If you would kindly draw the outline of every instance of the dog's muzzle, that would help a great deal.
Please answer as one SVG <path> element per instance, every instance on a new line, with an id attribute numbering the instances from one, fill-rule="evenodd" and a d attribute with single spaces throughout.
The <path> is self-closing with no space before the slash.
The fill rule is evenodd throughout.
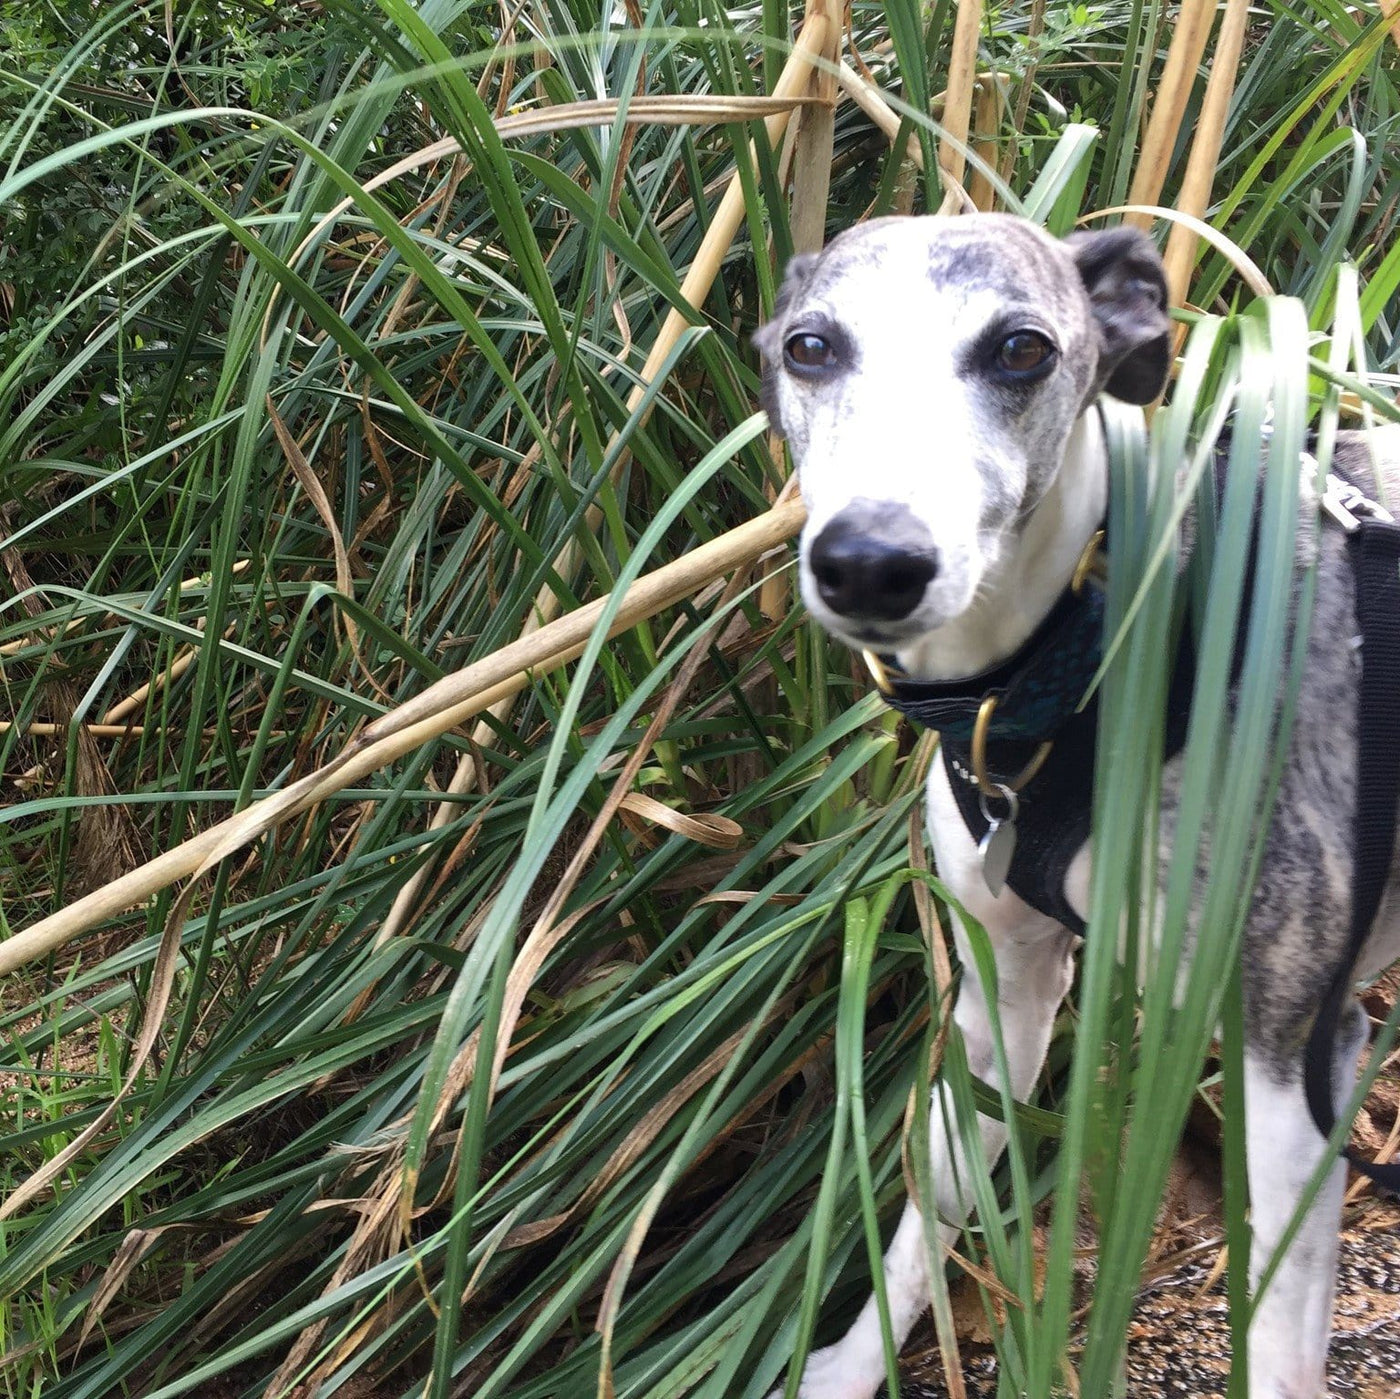
<path id="1" fill-rule="evenodd" d="M 902 506 L 860 500 L 843 509 L 819 533 L 809 548 L 808 563 L 821 602 L 837 616 L 854 620 L 891 622 L 905 619 L 921 604 L 926 587 L 938 573 L 938 555 L 931 536 L 920 522 Z"/>

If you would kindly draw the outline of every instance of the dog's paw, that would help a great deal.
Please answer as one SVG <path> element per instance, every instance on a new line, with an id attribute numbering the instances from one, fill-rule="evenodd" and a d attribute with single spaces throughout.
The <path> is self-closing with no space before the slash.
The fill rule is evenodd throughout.
<path id="1" fill-rule="evenodd" d="M 873 1383 L 861 1375 L 853 1373 L 849 1357 L 842 1354 L 840 1346 L 832 1346 L 808 1355 L 798 1393 L 798 1399 L 872 1399 L 884 1377 L 883 1367 Z M 782 1399 L 785 1391 L 782 1386 L 770 1393 L 766 1399 Z"/>

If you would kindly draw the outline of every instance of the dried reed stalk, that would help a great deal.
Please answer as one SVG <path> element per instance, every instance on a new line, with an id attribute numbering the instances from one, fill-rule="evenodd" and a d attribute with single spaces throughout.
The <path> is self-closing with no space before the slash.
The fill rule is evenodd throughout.
<path id="1" fill-rule="evenodd" d="M 1024 132 L 1038 72 L 1045 20 L 1046 0 L 1033 0 L 1027 27 L 1028 62 L 1018 88 L 1012 119 L 1012 132 L 1004 150 L 1000 172 L 1004 181 L 1010 180 L 1019 146 L 1018 139 Z"/>
<path id="2" fill-rule="evenodd" d="M 834 78 L 839 86 L 885 135 L 892 144 L 897 137 L 901 123 L 899 116 L 889 104 L 880 89 L 845 60 L 841 60 Z M 922 147 L 912 134 L 907 143 L 905 158 L 915 164 L 920 171 L 923 167 Z"/>
<path id="3" fill-rule="evenodd" d="M 38 720 L 26 722 L 0 719 L 0 735 L 15 731 L 28 738 L 51 737 L 67 735 L 72 728 L 72 724 Z M 145 726 L 103 722 L 99 723 L 79 723 L 78 728 L 95 738 L 139 736 L 146 732 Z"/>
<path id="4" fill-rule="evenodd" d="M 1248 0 L 1227 0 L 1202 106 L 1176 207 L 1195 218 L 1203 218 L 1208 208 L 1222 142 L 1225 123 L 1237 76 L 1249 11 Z M 1165 255 L 1170 304 L 1184 305 L 1200 240 L 1189 225 L 1179 222 L 1172 225 Z M 1178 326 L 1178 345 L 1187 328 Z"/>
<path id="5" fill-rule="evenodd" d="M 609 600 L 606 596 L 586 605 L 446 677 L 362 729 L 334 759 L 312 773 L 155 858 L 0 943 L 0 975 L 11 973 L 186 877 L 197 876 L 273 828 L 427 742 L 437 738 L 529 685 L 534 675 L 557 668 L 580 655 Z M 608 635 L 616 635 L 698 591 L 718 577 L 757 558 L 797 534 L 805 516 L 801 504 L 782 504 L 635 581 L 627 592 Z"/>
<path id="6" fill-rule="evenodd" d="M 977 78 L 976 67 L 982 15 L 981 0 L 958 0 L 942 120 L 943 133 L 938 146 L 938 162 L 944 185 L 944 195 L 939 212 L 946 214 L 959 212 L 968 207 L 970 201 L 962 183 L 966 168 L 966 150 Z"/>
<path id="7" fill-rule="evenodd" d="M 1185 0 L 1177 20 L 1162 77 L 1159 84 L 1129 195 L 1128 203 L 1134 205 L 1157 205 L 1160 198 L 1198 69 L 1212 28 L 1216 9 L 1215 0 Z M 1151 219 L 1141 214 L 1130 214 L 1124 222 L 1146 228 L 1150 226 Z"/>
<path id="8" fill-rule="evenodd" d="M 818 251 L 823 244 L 834 146 L 835 105 L 837 94 L 835 75 L 842 29 L 841 7 L 837 0 L 807 0 L 806 17 L 820 16 L 826 26 L 824 46 L 817 54 L 822 66 L 811 68 L 809 94 L 820 101 L 801 110 L 797 116 L 797 133 L 793 150 L 793 180 L 789 219 L 794 249 L 799 252 Z"/>
<path id="9" fill-rule="evenodd" d="M 989 171 L 998 169 L 999 154 L 998 135 L 1005 107 L 1005 99 L 1002 81 L 996 73 L 987 73 L 978 78 L 975 85 L 976 96 L 973 125 L 975 135 L 974 152 Z M 973 204 L 979 211 L 986 212 L 994 209 L 995 189 L 987 173 L 981 167 L 975 167 L 968 191 Z"/>

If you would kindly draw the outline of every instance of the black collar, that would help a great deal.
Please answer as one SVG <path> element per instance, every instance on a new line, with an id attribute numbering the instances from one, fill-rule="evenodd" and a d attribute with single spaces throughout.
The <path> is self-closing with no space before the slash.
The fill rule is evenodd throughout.
<path id="1" fill-rule="evenodd" d="M 884 701 L 919 725 L 938 730 L 946 739 L 969 740 L 981 709 L 989 697 L 997 701 L 986 731 L 987 739 L 1044 742 L 1050 740 L 1079 708 L 1101 661 L 1104 600 L 1097 563 L 1101 532 L 1085 552 L 1089 565 L 1077 569 L 1075 579 L 1031 635 L 1009 658 L 978 674 L 943 682 L 916 681 L 901 672 L 893 657 L 864 655 Z"/>

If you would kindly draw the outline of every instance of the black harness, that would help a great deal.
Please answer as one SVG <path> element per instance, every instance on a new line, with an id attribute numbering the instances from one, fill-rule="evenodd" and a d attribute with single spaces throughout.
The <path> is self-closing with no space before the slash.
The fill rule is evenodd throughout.
<path id="1" fill-rule="evenodd" d="M 1082 936 L 1086 923 L 1065 897 L 1065 877 L 1071 862 L 1090 835 L 1098 721 L 1098 695 L 1085 696 L 1101 662 L 1104 605 L 1103 568 L 1093 556 L 1104 536 L 1100 531 L 1070 585 L 1032 635 L 1008 660 L 975 676 L 948 682 L 919 682 L 897 673 L 890 658 L 877 658 L 872 669 L 885 702 L 919 725 L 939 731 L 941 757 L 964 824 L 979 845 L 1011 818 L 1017 836 L 1003 882 L 1026 902 Z M 1189 628 L 1183 628 L 1168 689 L 1164 758 L 1175 756 L 1185 744 L 1195 677 L 1195 654 Z M 1246 614 L 1253 577 L 1253 541 L 1242 612 Z"/>
<path id="2" fill-rule="evenodd" d="M 1028 640 L 1008 659 L 981 674 L 949 682 L 919 682 L 900 673 L 891 657 L 866 657 L 885 702 L 917 724 L 939 731 L 942 760 L 963 821 L 982 851 L 994 893 L 1003 881 L 1026 903 L 1082 936 L 1086 923 L 1065 899 L 1065 879 L 1070 863 L 1090 835 L 1098 717 L 1097 694 L 1084 698 L 1102 657 L 1104 599 L 1101 585 L 1091 576 L 1092 545 L 1070 586 Z M 1332 1073 L 1338 1024 L 1351 992 L 1355 964 L 1374 921 L 1392 864 L 1400 788 L 1400 526 L 1349 482 L 1333 475 L 1323 505 L 1348 532 L 1362 645 L 1352 913 L 1348 950 L 1325 994 L 1306 1049 L 1304 1079 L 1309 1109 L 1325 1137 L 1335 1124 Z M 1195 677 L 1195 654 L 1189 625 L 1183 625 L 1168 689 L 1163 757 L 1172 758 L 1185 744 Z M 1256 540 L 1252 535 L 1231 678 L 1236 680 L 1243 658 L 1243 629 L 1252 601 Z M 1368 1163 L 1348 1148 L 1347 1156 L 1365 1175 L 1400 1192 L 1400 1166 Z M 1008 823 L 1015 832 L 1005 867 L 992 872 L 989 844 Z"/>

